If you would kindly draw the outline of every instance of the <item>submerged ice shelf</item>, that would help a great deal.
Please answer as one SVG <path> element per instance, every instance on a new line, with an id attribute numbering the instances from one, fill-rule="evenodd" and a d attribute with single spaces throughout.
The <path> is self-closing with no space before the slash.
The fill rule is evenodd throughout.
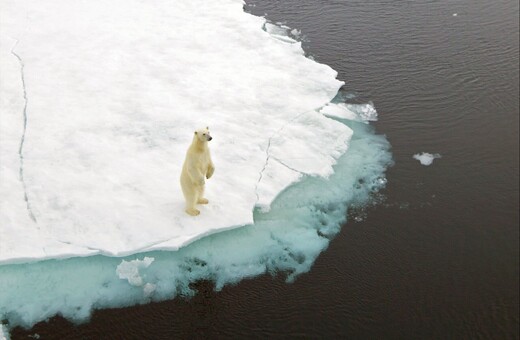
<path id="1" fill-rule="evenodd" d="M 121 0 L 76 2 L 53 0 L 45 2 L 5 0 L 0 17 L 0 320 L 8 320 L 10 328 L 19 325 L 27 327 L 58 313 L 75 321 L 87 320 L 93 308 L 119 307 L 193 293 L 188 284 L 199 279 L 213 280 L 218 290 L 224 285 L 267 272 L 285 271 L 290 278 L 307 271 L 345 221 L 347 205 L 365 203 L 371 194 L 384 186 L 384 171 L 392 161 L 387 140 L 375 134 L 368 123 L 378 117 L 372 104 L 352 105 L 331 102 L 341 85 L 333 69 L 306 58 L 293 30 L 268 24 L 265 19 L 244 13 L 241 0 L 199 0 L 147 3 Z M 194 129 L 209 125 L 214 139 L 210 144 L 216 171 L 205 187 L 210 204 L 201 208 L 201 215 L 195 218 L 184 214 L 184 202 L 179 184 L 180 169 Z"/>
<path id="2" fill-rule="evenodd" d="M 228 284 L 266 273 L 286 273 L 288 280 L 308 271 L 319 254 L 326 249 L 331 239 L 339 232 L 341 224 L 346 221 L 348 205 L 359 206 L 368 202 L 371 194 L 385 186 L 384 172 L 391 163 L 390 146 L 384 136 L 376 135 L 370 125 L 358 122 L 347 122 L 353 132 L 349 150 L 339 158 L 333 174 L 328 178 L 308 176 L 285 190 L 272 202 L 269 212 L 263 212 L 258 208 L 254 213 L 254 223 L 201 238 L 176 251 L 158 251 L 136 254 L 121 258 L 102 256 L 76 257 L 64 260 L 51 260 L 22 264 L 12 264 L 0 266 L 0 317 L 9 321 L 9 327 L 21 326 L 27 327 L 57 314 L 76 322 L 87 321 L 94 309 L 121 307 L 195 294 L 189 284 L 200 279 L 213 281 L 217 290 Z"/>

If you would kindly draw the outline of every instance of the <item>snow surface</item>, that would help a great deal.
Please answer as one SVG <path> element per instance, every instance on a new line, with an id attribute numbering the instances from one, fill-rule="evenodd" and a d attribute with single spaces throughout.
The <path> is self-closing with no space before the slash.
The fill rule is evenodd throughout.
<path id="1" fill-rule="evenodd" d="M 415 156 L 412 157 L 420 162 L 421 164 L 427 166 L 431 165 L 436 158 L 440 158 L 442 157 L 439 153 L 433 154 L 425 152 L 424 152 L 413 155 Z"/>
<path id="2" fill-rule="evenodd" d="M 135 1 L 83 1 L 54 0 L 45 2 L 5 0 L 2 4 L 0 27 L 1 96 L 0 143 L 0 263 L 9 263 L 100 254 L 119 256 L 156 249 L 175 250 L 205 235 L 252 223 L 255 205 L 266 209 L 281 191 L 305 175 L 330 177 L 337 158 L 347 150 L 352 131 L 345 125 L 325 117 L 318 111 L 334 97 L 342 82 L 335 79 L 336 71 L 305 57 L 300 43 L 290 39 L 280 39 L 280 30 L 272 35 L 264 30 L 265 19 L 245 14 L 242 1 L 228 0 L 155 1 L 150 3 Z M 216 168 L 215 176 L 206 183 L 209 205 L 201 207 L 201 216 L 194 218 L 184 213 L 184 201 L 179 185 L 180 169 L 194 130 L 208 124 L 215 139 L 210 144 Z"/>

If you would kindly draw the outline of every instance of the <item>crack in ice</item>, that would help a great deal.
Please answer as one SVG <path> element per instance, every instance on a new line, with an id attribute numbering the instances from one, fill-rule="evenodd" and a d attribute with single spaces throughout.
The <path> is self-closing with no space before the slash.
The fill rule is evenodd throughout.
<path id="1" fill-rule="evenodd" d="M 107 252 L 102 249 L 84 245 L 76 244 L 72 242 L 68 241 L 56 240 L 61 243 L 72 246 L 82 247 L 89 250 L 97 252 L 102 255 L 109 255 Z"/>
<path id="2" fill-rule="evenodd" d="M 271 157 L 275 160 L 280 163 L 280 164 L 293 171 L 301 174 L 302 175 L 307 175 L 307 174 L 288 165 L 279 159 L 275 157 Z"/>
<path id="3" fill-rule="evenodd" d="M 20 56 L 14 51 L 17 46 L 20 40 L 16 40 L 16 42 L 11 50 L 11 54 L 15 56 L 19 62 L 23 92 L 24 103 L 23 112 L 23 130 L 21 138 L 18 152 L 20 161 L 19 178 L 22 184 L 24 192 L 24 198 L 29 216 L 34 222 L 38 222 L 35 217 L 31 208 L 30 202 L 28 197 L 26 184 L 24 178 L 24 160 L 23 151 L 25 139 L 27 128 L 27 112 L 28 100 L 26 86 L 25 81 L 24 68 L 25 66 Z"/>
<path id="4" fill-rule="evenodd" d="M 266 160 L 263 167 L 260 172 L 259 175 L 259 179 L 255 187 L 255 192 L 257 199 L 255 205 L 258 204 L 259 199 L 258 190 L 258 186 L 260 183 L 263 177 L 263 174 L 265 170 L 267 167 L 270 157 L 269 151 L 271 143 L 271 141 L 274 136 L 274 134 L 269 138 L 268 143 L 266 150 Z"/>
<path id="5" fill-rule="evenodd" d="M 314 111 L 319 112 L 326 104 L 317 108 L 302 112 L 298 114 L 286 123 L 270 136 L 267 146 L 266 151 L 266 160 L 264 166 L 260 172 L 258 181 L 255 187 L 255 192 L 257 199 L 255 205 L 257 205 L 259 200 L 258 190 L 258 186 L 263 178 L 263 174 L 266 168 L 271 157 L 270 152 L 271 143 L 272 139 L 276 136 L 287 126 L 291 123 L 299 118 L 306 113 Z M 273 158 L 281 164 L 289 169 L 299 173 L 305 176 L 305 173 L 290 167 L 280 160 L 276 158 Z"/>

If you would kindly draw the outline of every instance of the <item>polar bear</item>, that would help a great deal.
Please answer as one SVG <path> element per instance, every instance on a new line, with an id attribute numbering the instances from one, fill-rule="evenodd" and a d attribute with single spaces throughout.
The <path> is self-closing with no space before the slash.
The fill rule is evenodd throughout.
<path id="1" fill-rule="evenodd" d="M 196 216 L 201 212 L 195 208 L 195 204 L 207 204 L 208 200 L 203 197 L 204 193 L 205 177 L 208 179 L 213 175 L 215 169 L 211 157 L 207 142 L 212 140 L 208 127 L 194 131 L 193 142 L 187 151 L 180 178 L 181 187 L 186 201 L 186 211 L 189 215 Z"/>

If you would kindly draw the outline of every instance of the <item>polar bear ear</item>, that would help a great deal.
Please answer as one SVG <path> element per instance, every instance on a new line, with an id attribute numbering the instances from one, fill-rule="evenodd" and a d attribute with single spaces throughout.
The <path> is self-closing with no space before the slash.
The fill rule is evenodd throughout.
<path id="1" fill-rule="evenodd" d="M 209 130 L 209 127 L 207 125 L 206 129 Z"/>

